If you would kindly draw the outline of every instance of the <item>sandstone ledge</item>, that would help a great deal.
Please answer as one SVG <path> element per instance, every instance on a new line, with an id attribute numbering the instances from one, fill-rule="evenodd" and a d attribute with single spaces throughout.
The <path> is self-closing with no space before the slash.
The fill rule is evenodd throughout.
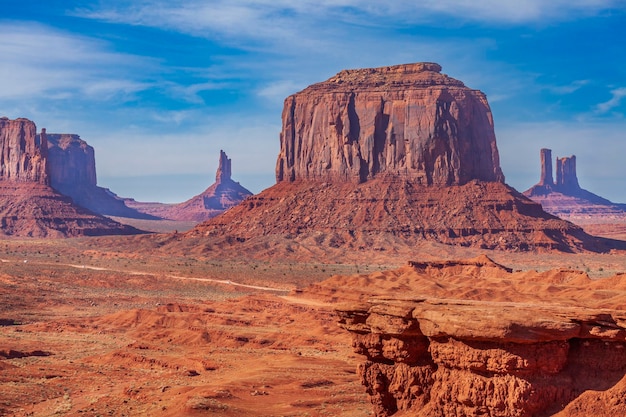
<path id="1" fill-rule="evenodd" d="M 587 390 L 606 390 L 617 383 L 626 373 L 626 312 L 547 306 L 518 303 L 477 302 L 439 299 L 410 300 L 376 299 L 369 307 L 345 307 L 338 310 L 341 325 L 352 333 L 354 351 L 367 357 L 357 370 L 372 402 L 376 416 L 403 415 L 399 411 L 414 416 L 483 415 L 508 417 L 515 416 L 552 416 Z"/>

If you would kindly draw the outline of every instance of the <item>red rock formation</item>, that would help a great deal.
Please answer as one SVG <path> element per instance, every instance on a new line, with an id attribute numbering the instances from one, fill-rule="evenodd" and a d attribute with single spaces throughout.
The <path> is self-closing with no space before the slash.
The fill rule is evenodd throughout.
<path id="1" fill-rule="evenodd" d="M 424 185 L 462 185 L 473 179 L 503 182 L 504 178 L 500 168 L 491 112 L 485 95 L 481 92 L 467 88 L 459 81 L 440 73 L 442 67 L 432 62 L 368 69 L 343 71 L 326 81 L 312 86 L 286 99 L 283 114 L 283 127 L 280 140 L 281 146 L 276 169 L 277 181 L 313 180 L 362 182 L 382 175 L 399 177 Z"/>
<path id="2" fill-rule="evenodd" d="M 343 71 L 327 81 L 314 85 L 286 99 L 276 172 L 277 184 L 219 217 L 200 225 L 186 236 L 193 238 L 211 236 L 239 242 L 254 240 L 249 245 L 259 247 L 281 240 L 287 248 L 295 242 L 367 250 L 376 247 L 392 250 L 413 245 L 420 240 L 434 240 L 442 243 L 512 250 L 555 249 L 567 251 L 606 249 L 577 227 L 553 217 L 506 185 L 500 167 L 491 114 L 484 94 L 466 87 L 459 81 L 442 74 L 438 64 L 425 63 L 370 69 Z"/>
<path id="3" fill-rule="evenodd" d="M 551 150 L 544 148 L 540 150 L 541 164 L 541 177 L 539 183 L 536 185 L 543 186 L 553 186 L 554 184 L 553 176 L 552 161 Z"/>
<path id="4" fill-rule="evenodd" d="M 108 189 L 97 186 L 95 155 L 94 149 L 77 135 L 73 134 L 56 134 L 46 133 L 42 128 L 42 136 L 47 136 L 48 150 L 48 169 L 51 186 L 61 193 L 72 198 L 75 203 L 94 212 L 102 215 L 144 219 L 158 219 L 155 217 L 126 206 L 123 199 L 119 197 Z"/>
<path id="5" fill-rule="evenodd" d="M 128 199 L 125 204 L 141 212 L 166 219 L 182 221 L 193 221 L 200 222 L 212 218 L 237 205 L 253 194 L 231 178 L 232 172 L 232 163 L 224 151 L 220 150 L 220 156 L 216 176 L 216 182 L 200 194 L 184 202 L 177 204 L 143 203 Z"/>
<path id="6" fill-rule="evenodd" d="M 216 174 L 216 183 L 220 184 L 227 181 L 230 181 L 232 173 L 231 161 L 223 150 L 220 150 L 220 155 L 218 167 Z"/>
<path id="7" fill-rule="evenodd" d="M 23 118 L 11 120 L 3 116 L 0 120 L 0 180 L 34 182 L 42 184 L 48 184 L 48 176 L 46 168 L 47 149 L 45 132 L 41 137 L 36 138 L 36 125 L 31 121 Z"/>
<path id="8" fill-rule="evenodd" d="M 512 272 L 483 256 L 476 259 L 456 262 L 417 262 L 395 271 L 384 272 L 386 279 L 378 272 L 370 276 L 334 277 L 310 290 L 335 289 L 334 297 L 355 293 L 371 297 L 370 303 L 345 305 L 338 310 L 341 325 L 351 333 L 355 352 L 365 356 L 357 371 L 371 400 L 375 416 L 475 416 L 482 415 L 506 417 L 547 416 L 624 416 L 626 405 L 622 400 L 626 378 L 626 317 L 623 308 L 625 282 L 622 276 L 593 281 L 580 271 Z M 604 401 L 601 407 L 593 406 L 599 401 Z M 610 288 L 610 293 L 595 294 Z M 598 413 L 587 413 L 595 408 Z"/>
<path id="9" fill-rule="evenodd" d="M 77 135 L 73 134 L 49 134 L 43 128 L 41 136 L 47 135 L 50 183 L 53 187 L 65 194 L 73 188 L 78 187 L 94 187 L 97 185 L 95 161 L 94 149 Z"/>
<path id="10" fill-rule="evenodd" d="M 576 172 L 576 156 L 556 158 L 556 183 L 549 182 L 552 177 L 551 164 L 551 150 L 542 148 L 541 153 L 542 168 L 540 182 L 527 190 L 523 194 L 541 205 L 543 209 L 552 214 L 581 225 L 587 224 L 611 222 L 626 223 L 626 205 L 613 203 L 606 199 L 580 187 Z"/>
<path id="11" fill-rule="evenodd" d="M 576 173 L 576 156 L 572 155 L 573 156 L 558 158 L 556 160 L 556 186 L 565 193 L 574 193 L 581 189 L 580 188 Z"/>
<path id="12" fill-rule="evenodd" d="M 10 120 L 6 118 L 0 118 L 0 147 L 2 151 L 0 159 L 0 235 L 39 237 L 64 237 L 71 236 L 139 233 L 136 229 L 118 223 L 75 205 L 69 197 L 60 194 L 50 187 L 51 179 L 58 175 L 71 175 L 71 170 L 66 171 L 50 169 L 47 135 L 44 129 L 40 135 L 36 135 L 36 127 L 32 121 L 25 119 Z M 57 155 L 53 152 L 53 160 Z"/>

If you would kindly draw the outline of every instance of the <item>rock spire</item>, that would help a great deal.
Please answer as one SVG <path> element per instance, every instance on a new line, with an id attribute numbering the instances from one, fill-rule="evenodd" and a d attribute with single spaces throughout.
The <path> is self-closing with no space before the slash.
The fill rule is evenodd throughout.
<path id="1" fill-rule="evenodd" d="M 229 159 L 224 151 L 220 149 L 220 154 L 218 168 L 216 174 L 216 183 L 220 183 L 231 180 L 232 171 L 231 164 L 231 159 Z"/>
<path id="2" fill-rule="evenodd" d="M 554 185 L 552 163 L 551 149 L 544 148 L 540 150 L 541 166 L 541 176 L 538 185 L 544 186 L 547 185 Z"/>

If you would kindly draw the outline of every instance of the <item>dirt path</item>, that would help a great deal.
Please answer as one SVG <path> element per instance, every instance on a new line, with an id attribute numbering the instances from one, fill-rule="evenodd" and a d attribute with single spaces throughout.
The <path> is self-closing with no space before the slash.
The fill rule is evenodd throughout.
<path id="1" fill-rule="evenodd" d="M 286 293 L 290 292 L 290 288 L 278 288 L 245 284 L 236 282 L 231 280 L 226 280 L 207 278 L 188 277 L 176 275 L 166 274 L 163 276 L 170 279 L 183 280 L 189 280 L 203 282 L 207 282 L 228 285 L 245 288 L 281 293 Z M 25 260 L 22 262 L 37 265 L 60 265 L 78 269 L 83 269 L 99 271 L 117 272 L 132 275 L 142 275 L 140 276 L 157 275 L 153 272 L 149 272 L 133 270 L 126 270 L 75 264 L 42 262 Z M 4 259 L 0 259 L 0 262 L 5 263 L 14 262 L 19 263 L 22 261 L 13 261 Z"/>

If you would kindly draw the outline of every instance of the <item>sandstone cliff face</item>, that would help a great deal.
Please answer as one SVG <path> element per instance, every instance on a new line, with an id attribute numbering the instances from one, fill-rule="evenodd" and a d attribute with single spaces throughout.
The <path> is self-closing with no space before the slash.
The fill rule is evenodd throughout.
<path id="1" fill-rule="evenodd" d="M 64 237 L 73 236 L 140 233 L 136 229 L 120 224 L 77 205 L 71 198 L 56 191 L 50 184 L 95 184 L 95 170 L 81 169 L 88 166 L 89 159 L 86 144 L 80 144 L 77 150 L 61 150 L 61 146 L 76 143 L 76 138 L 70 136 L 58 137 L 53 134 L 52 143 L 48 143 L 48 136 L 43 128 L 41 135 L 37 135 L 35 123 L 26 119 L 10 120 L 6 118 L 0 118 L 0 230 L 0 235 L 39 237 Z M 91 150 L 91 161 L 93 161 L 93 150 Z"/>
<path id="2" fill-rule="evenodd" d="M 586 390 L 606 390 L 617 383 L 626 373 L 625 339 L 626 325 L 623 312 L 610 312 L 552 308 L 543 310 L 514 304 L 465 302 L 427 299 L 414 301 L 381 300 L 368 309 L 341 311 L 342 325 L 352 333 L 355 352 L 367 357 L 357 370 L 370 397 L 376 416 L 402 415 L 421 416 L 486 415 L 496 417 L 548 416 L 555 414 Z M 617 406 L 613 412 L 624 412 L 625 406 Z"/>
<path id="3" fill-rule="evenodd" d="M 319 180 L 363 182 L 374 177 L 388 175 L 404 178 L 425 185 L 462 185 L 473 179 L 503 182 L 504 177 L 500 168 L 491 112 L 485 94 L 465 87 L 463 83 L 440 73 L 442 67 L 431 62 L 370 69 L 342 71 L 327 81 L 314 85 L 285 99 L 280 148 L 276 171 L 277 181 Z"/>
<path id="4" fill-rule="evenodd" d="M 472 260 L 434 262 L 411 262 L 402 269 L 364 276 L 334 277 L 309 290 L 318 294 L 334 289 L 333 296 L 340 299 L 342 294 L 360 294 L 369 299 L 368 303 L 348 304 L 338 309 L 340 324 L 352 334 L 354 351 L 364 357 L 357 371 L 371 400 L 376 416 L 497 416 L 504 417 L 549 416 L 607 416 L 625 415 L 626 405 L 623 400 L 626 377 L 626 314 L 622 308 L 626 289 L 623 274 L 601 280 L 592 280 L 580 271 L 513 272 L 483 256 Z M 600 400 L 604 403 L 597 413 L 587 414 Z"/>
<path id="5" fill-rule="evenodd" d="M 95 161 L 94 149 L 77 135 L 71 134 L 47 134 L 43 128 L 40 137 L 45 135 L 47 138 L 50 182 L 51 186 L 67 195 L 71 195 L 71 189 L 78 187 L 94 187 L 97 185 Z"/>
<path id="6" fill-rule="evenodd" d="M 31 121 L 24 118 L 13 120 L 3 117 L 0 120 L 0 180 L 32 182 L 43 184 L 48 184 L 47 163 L 47 148 L 46 135 L 36 136 L 36 125 Z"/>

